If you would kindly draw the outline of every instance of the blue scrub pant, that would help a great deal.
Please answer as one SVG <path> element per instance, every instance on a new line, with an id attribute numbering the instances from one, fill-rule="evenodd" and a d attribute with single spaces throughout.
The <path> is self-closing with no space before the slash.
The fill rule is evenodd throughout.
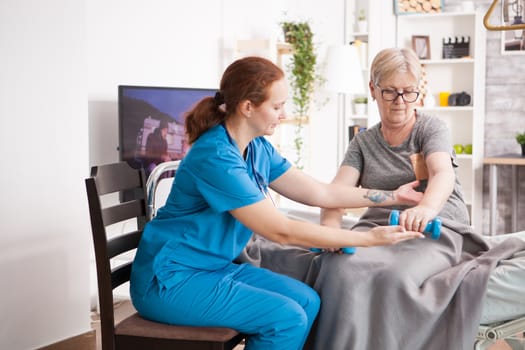
<path id="1" fill-rule="evenodd" d="M 232 328 L 249 335 L 246 344 L 245 350 L 267 350 L 276 349 L 297 350 L 302 349 L 320 306 L 320 298 L 314 290 L 298 280 L 261 268 L 246 264 L 238 265 L 233 263 L 224 269 L 212 271 L 178 268 L 169 279 L 170 288 L 157 279 L 153 279 L 144 296 L 131 292 L 134 306 L 143 317 L 165 323 L 193 326 L 216 326 Z"/>

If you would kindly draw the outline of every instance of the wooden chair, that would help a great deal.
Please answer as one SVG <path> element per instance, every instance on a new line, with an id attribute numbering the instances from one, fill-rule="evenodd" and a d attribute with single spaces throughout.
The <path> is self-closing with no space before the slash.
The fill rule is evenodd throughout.
<path id="1" fill-rule="evenodd" d="M 131 168 L 126 162 L 117 163 L 92 167 L 91 176 L 85 180 L 89 206 L 96 261 L 102 341 L 102 350 L 136 349 L 153 350 L 213 350 L 232 349 L 244 339 L 243 335 L 232 329 L 220 328 L 176 326 L 154 322 L 144 319 L 136 313 L 115 324 L 115 316 L 113 294 L 115 288 L 129 281 L 131 269 L 131 260 L 112 268 L 116 256 L 134 251 L 138 244 L 142 234 L 142 229 L 147 219 L 146 212 L 146 181 L 144 171 Z M 131 219 L 137 220 L 137 229 L 112 237 L 108 237 L 107 226 Z M 120 193 L 118 201 L 109 196 L 117 204 L 101 205 L 109 200 L 100 198 L 111 193 Z"/>

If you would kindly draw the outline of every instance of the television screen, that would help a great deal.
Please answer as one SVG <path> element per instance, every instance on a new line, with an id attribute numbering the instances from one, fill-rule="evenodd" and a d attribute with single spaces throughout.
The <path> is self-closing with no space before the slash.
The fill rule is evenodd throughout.
<path id="1" fill-rule="evenodd" d="M 119 134 L 119 148 L 120 160 L 127 161 L 133 168 L 144 168 L 148 177 L 155 166 L 164 161 L 182 159 L 188 150 L 184 127 L 184 118 L 187 111 L 203 98 L 209 96 L 214 96 L 216 89 L 139 86 L 119 85 L 118 90 Z"/>

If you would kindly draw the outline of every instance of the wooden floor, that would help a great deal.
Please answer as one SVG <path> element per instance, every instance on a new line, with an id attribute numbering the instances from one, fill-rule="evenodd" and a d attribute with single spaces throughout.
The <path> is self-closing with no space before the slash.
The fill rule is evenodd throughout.
<path id="1" fill-rule="evenodd" d="M 119 301 L 116 307 L 116 322 L 120 321 L 122 318 L 127 316 L 136 311 L 135 310 L 129 301 Z M 102 350 L 101 347 L 100 337 L 99 330 L 100 325 L 98 315 L 95 311 L 92 314 L 92 326 L 96 332 L 96 350 Z M 512 350 L 510 346 L 503 341 L 499 341 L 486 350 Z M 244 346 L 240 345 L 233 350 L 240 350 L 244 349 Z"/>

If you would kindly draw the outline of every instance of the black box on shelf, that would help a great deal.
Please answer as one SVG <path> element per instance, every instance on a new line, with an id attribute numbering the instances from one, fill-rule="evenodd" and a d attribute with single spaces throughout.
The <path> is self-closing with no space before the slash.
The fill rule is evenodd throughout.
<path id="1" fill-rule="evenodd" d="M 459 58 L 466 57 L 470 55 L 470 37 L 461 36 L 463 37 L 457 37 L 453 38 L 449 37 L 447 38 L 443 38 L 443 45 L 442 58 L 444 59 Z"/>

